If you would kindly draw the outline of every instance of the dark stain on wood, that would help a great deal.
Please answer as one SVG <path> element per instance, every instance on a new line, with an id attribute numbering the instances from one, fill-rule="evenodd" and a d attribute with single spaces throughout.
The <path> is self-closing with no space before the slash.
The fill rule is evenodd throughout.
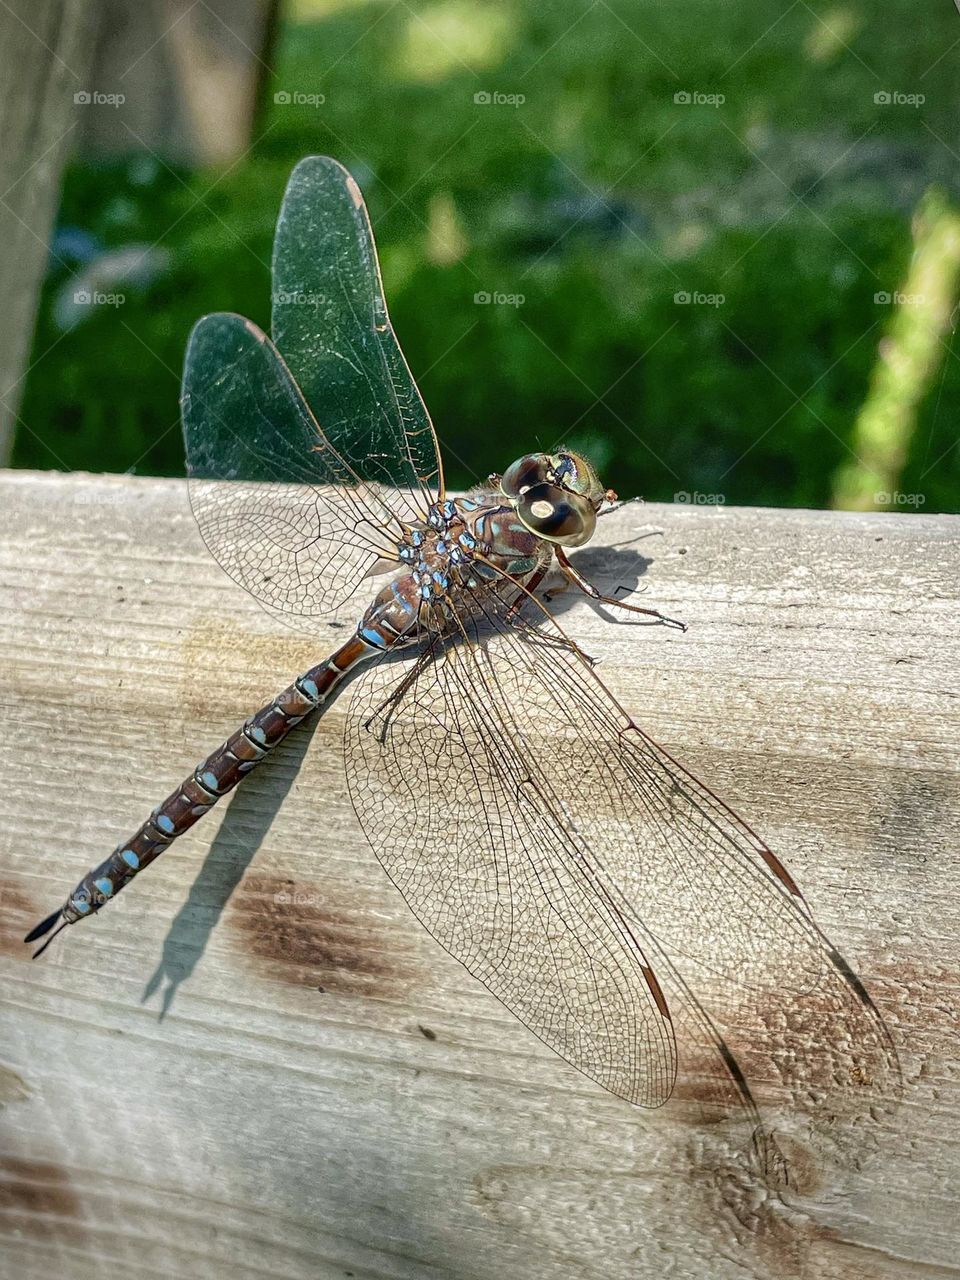
<path id="1" fill-rule="evenodd" d="M 10 1104 L 27 1100 L 31 1095 L 33 1091 L 30 1086 L 17 1071 L 7 1066 L 0 1064 L 0 1111 Z"/>
<path id="2" fill-rule="evenodd" d="M 228 917 L 244 948 L 265 977 L 295 985 L 309 985 L 327 994 L 397 999 L 405 992 L 413 974 L 409 953 L 398 954 L 396 932 L 385 929 L 354 892 L 349 905 L 334 899 L 328 890 L 304 881 L 259 874 L 246 876 L 231 900 Z"/>
<path id="3" fill-rule="evenodd" d="M 782 1200 L 759 1187 L 747 1160 L 719 1133 L 696 1136 L 685 1150 L 672 1146 L 670 1125 L 665 1124 L 660 1147 L 665 1166 L 676 1178 L 676 1192 L 650 1205 L 649 1176 L 640 1168 L 609 1168 L 598 1148 L 596 1164 L 589 1167 L 511 1164 L 490 1165 L 474 1176 L 470 1195 L 476 1211 L 499 1225 L 516 1230 L 554 1250 L 563 1250 L 567 1261 L 578 1264 L 584 1239 L 575 1207 L 595 1200 L 618 1204 L 622 1220 L 615 1236 L 602 1241 L 598 1233 L 610 1225 L 598 1223 L 591 1256 L 567 1271 L 594 1275 L 593 1258 L 606 1250 L 637 1258 L 636 1276 L 653 1274 L 651 1239 L 667 1238 L 672 1272 L 681 1275 L 712 1275 L 708 1259 L 734 1257 L 745 1275 L 813 1275 L 821 1272 L 809 1265 L 824 1233 L 810 1215 L 787 1208 Z M 544 1206 L 568 1205 L 567 1214 L 544 1211 Z"/>
<path id="4" fill-rule="evenodd" d="M 950 832 L 955 831 L 960 820 L 960 794 L 955 787 L 948 787 L 938 774 L 902 768 L 891 781 L 875 841 L 877 850 L 888 865 L 893 858 L 897 870 L 910 871 L 925 863 L 939 865 L 950 856 Z"/>
<path id="5" fill-rule="evenodd" d="M 75 1222 L 80 1216 L 80 1202 L 72 1187 L 67 1173 L 60 1165 L 46 1161 L 25 1159 L 3 1155 L 0 1159 L 0 1210 L 9 1228 L 12 1223 L 32 1239 L 46 1240 L 64 1235 L 64 1220 L 73 1225 L 68 1234 L 73 1237 L 76 1231 Z"/>
<path id="6" fill-rule="evenodd" d="M 21 887 L 11 883 L 5 883 L 0 888 L 0 953 L 29 962 L 34 948 L 23 943 L 23 937 L 40 918 L 49 912 L 54 904 L 47 904 L 46 910 L 38 908 L 32 899 Z"/>
<path id="7" fill-rule="evenodd" d="M 319 659 L 317 638 L 301 638 L 281 628 L 276 634 L 264 634 L 245 628 L 243 635 L 244 660 L 229 683 L 217 678 L 225 653 L 235 652 L 237 644 L 237 629 L 218 615 L 200 615 L 183 640 L 183 656 L 178 668 L 181 677 L 178 698 L 178 709 L 184 720 L 218 720 L 235 717 L 239 725 L 246 716 L 289 683 L 293 676 L 313 665 Z M 265 679 L 264 672 L 276 674 Z"/>
<path id="8" fill-rule="evenodd" d="M 677 1020 L 681 1067 L 677 1087 L 665 1114 L 682 1123 L 688 1134 L 687 1155 L 692 1181 L 702 1188 L 705 1216 L 726 1213 L 744 1238 L 771 1250 L 771 1258 L 804 1258 L 820 1231 L 815 1221 L 799 1218 L 792 1226 L 784 1221 L 783 1204 L 848 1188 L 878 1156 L 881 1137 L 893 1124 L 903 1088 L 895 1047 L 872 999 L 881 988 L 873 975 L 864 982 L 824 947 L 820 979 L 809 991 L 740 991 L 735 1001 L 715 1009 L 734 1059 L 758 1107 L 759 1116 L 746 1105 L 722 1056 L 681 1004 Z"/>
<path id="9" fill-rule="evenodd" d="M 709 1149 L 716 1146 L 716 1197 L 728 1201 L 727 1187 L 743 1178 L 764 1189 L 774 1206 L 783 1194 L 814 1197 L 825 1186 L 843 1186 L 876 1157 L 881 1135 L 890 1128 L 904 1090 L 895 1044 L 873 998 L 884 990 L 876 978 L 877 965 L 869 965 L 867 982 L 824 943 L 818 980 L 807 989 L 746 990 L 731 984 L 705 984 L 701 992 L 728 1047 L 729 1061 L 682 999 L 673 1000 L 680 1064 L 677 1086 L 665 1112 L 690 1132 L 690 1160 L 698 1169 L 711 1164 Z M 751 1232 L 757 1227 L 737 1212 L 737 1221 Z M 740 1160 L 731 1163 L 723 1151 L 740 1151 Z M 734 1204 L 747 1205 L 749 1199 L 732 1192 Z M 768 1223 L 773 1238 L 779 1238 L 780 1226 Z M 752 1149 L 748 1166 L 739 1167 L 744 1154 Z M 751 1096 L 760 1114 L 748 1103 Z"/>

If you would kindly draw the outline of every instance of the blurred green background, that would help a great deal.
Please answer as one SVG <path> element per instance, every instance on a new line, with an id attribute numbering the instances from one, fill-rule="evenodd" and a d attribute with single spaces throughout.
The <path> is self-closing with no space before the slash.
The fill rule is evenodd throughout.
<path id="1" fill-rule="evenodd" d="M 463 486 L 530 448 L 564 443 L 585 448 L 620 494 L 670 500 L 678 490 L 758 505 L 877 506 L 875 488 L 899 490 L 908 510 L 960 511 L 960 460 L 954 410 L 960 391 L 960 354 L 953 329 L 958 267 L 957 11 L 947 2 L 919 13 L 913 0 L 667 5 L 646 0 L 378 3 L 349 0 L 297 0 L 282 11 L 249 154 L 227 171 L 178 171 L 141 152 L 106 162 L 75 158 L 66 176 L 55 249 L 40 306 L 35 352 L 57 345 L 28 376 L 15 452 L 15 465 L 182 474 L 177 385 L 187 333 L 201 313 L 229 308 L 268 324 L 273 225 L 289 170 L 305 153 L 331 153 L 355 173 L 370 207 L 393 322 L 448 454 L 448 480 Z M 88 307 L 80 321 L 64 306 L 81 264 L 131 245 L 155 246 L 151 268 L 117 285 L 127 297 L 121 308 Z M 481 292 L 523 296 L 521 304 L 474 302 Z M 523 96 L 523 102 L 474 101 L 477 94 Z M 323 104 L 282 99 L 322 94 Z"/>

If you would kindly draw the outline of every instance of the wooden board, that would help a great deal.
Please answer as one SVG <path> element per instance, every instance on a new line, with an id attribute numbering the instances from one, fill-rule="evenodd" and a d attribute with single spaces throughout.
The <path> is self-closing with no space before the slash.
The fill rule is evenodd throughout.
<path id="1" fill-rule="evenodd" d="M 0 1140 L 0 1273 L 17 1279 L 144 1277 L 612 1278 L 627 1277 L 931 1277 L 957 1274 L 958 1088 L 960 521 L 951 517 L 631 506 L 603 519 L 597 544 L 575 554 L 578 566 L 606 587 L 642 582 L 646 601 L 691 624 L 687 634 L 610 624 L 584 602 L 560 596 L 564 625 L 602 664 L 603 676 L 644 727 L 740 810 L 785 858 L 826 930 L 862 976 L 896 1040 L 903 1071 L 903 1101 L 878 1108 L 862 1137 L 833 1120 L 849 1158 L 830 1163 L 814 1131 L 790 1145 L 791 1187 L 775 1195 L 729 1155 L 742 1133 L 732 1121 L 698 1122 L 680 1100 L 650 1113 L 616 1100 L 554 1056 L 422 931 L 357 829 L 344 781 L 340 739 L 349 697 L 300 730 L 226 802 L 96 918 L 64 933 L 37 963 L 19 939 L 244 717 L 344 637 L 349 614 L 299 635 L 266 616 L 208 557 L 180 481 L 7 473 L 0 477 L 0 673 L 5 754 L 0 852 Z M 825 1050 L 808 1029 L 810 1060 Z M 790 1133 L 790 1099 L 777 1123 Z"/>

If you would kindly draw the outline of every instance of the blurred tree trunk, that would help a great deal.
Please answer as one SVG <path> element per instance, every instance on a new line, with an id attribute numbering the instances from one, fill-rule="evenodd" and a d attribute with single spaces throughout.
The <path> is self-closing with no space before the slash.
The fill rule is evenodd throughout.
<path id="1" fill-rule="evenodd" d="M 226 164 L 238 158 L 250 144 L 252 127 L 261 86 L 271 70 L 269 61 L 280 0 L 99 0 L 102 19 L 92 67 L 90 89 L 108 95 L 123 95 L 123 102 L 117 109 L 84 111 L 78 145 L 85 150 L 112 154 L 144 148 L 166 160 L 191 165 Z"/>
<path id="2" fill-rule="evenodd" d="M 960 285 L 960 215 L 942 191 L 930 189 L 923 198 L 913 220 L 914 251 L 903 289 L 892 295 L 877 293 L 874 301 L 895 306 L 889 327 L 882 341 L 867 397 L 854 426 L 851 443 L 855 461 L 842 464 L 835 475 L 832 505 L 837 509 L 866 511 L 873 510 L 919 509 L 927 500 L 924 492 L 902 493 L 899 488 L 901 475 L 908 461 L 919 411 L 948 350 L 942 340 L 954 325 Z"/>
<path id="3" fill-rule="evenodd" d="M 260 92 L 265 81 L 280 0 L 86 0 L 1 0 L 0 7 L 0 335 L 0 466 L 9 458 L 53 221 L 57 210 L 64 157 L 73 149 L 113 152 L 148 150 L 165 160 L 191 164 L 230 163 L 247 149 Z"/>
<path id="4" fill-rule="evenodd" d="M 58 204 L 62 165 L 76 129 L 74 94 L 84 88 L 96 29 L 97 0 L 3 0 L 0 11 L 0 289 L 0 466 L 8 460 L 27 358 L 32 338 L 40 283 L 45 272 L 50 231 Z"/>

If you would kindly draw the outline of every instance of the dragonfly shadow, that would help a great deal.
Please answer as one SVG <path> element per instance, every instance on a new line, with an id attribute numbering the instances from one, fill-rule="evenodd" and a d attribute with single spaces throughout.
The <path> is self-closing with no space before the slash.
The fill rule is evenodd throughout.
<path id="1" fill-rule="evenodd" d="M 320 718 L 315 715 L 289 733 L 281 755 L 269 755 L 244 783 L 242 806 L 238 806 L 234 795 L 187 898 L 168 929 L 159 963 L 146 985 L 140 1003 L 144 1003 L 163 985 L 159 1021 L 168 1013 L 180 984 L 193 975 L 224 908 L 252 862 L 294 782 Z"/>
<path id="2" fill-rule="evenodd" d="M 626 602 L 644 604 L 642 590 L 636 598 L 640 585 L 654 559 L 628 547 L 591 546 L 570 556 L 570 560 L 579 573 L 606 595 L 618 594 Z M 564 586 L 565 581 L 558 572 L 550 575 L 544 596 L 553 615 L 558 617 L 587 598 L 573 586 Z M 599 604 L 595 608 L 610 620 L 627 622 L 627 618 L 614 618 L 606 606 Z"/>

